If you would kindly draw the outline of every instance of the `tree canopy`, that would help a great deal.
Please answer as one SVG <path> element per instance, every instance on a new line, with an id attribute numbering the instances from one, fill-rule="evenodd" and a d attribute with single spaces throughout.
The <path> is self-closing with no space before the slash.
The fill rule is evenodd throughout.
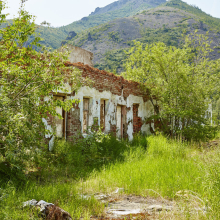
<path id="1" fill-rule="evenodd" d="M 19 16 L 4 28 L 0 30 L 0 122 L 0 173 L 8 174 L 7 168 L 19 170 L 21 170 L 25 161 L 35 160 L 37 153 L 42 152 L 43 148 L 47 147 L 44 137 L 47 131 L 43 123 L 42 118 L 47 118 L 48 115 L 62 117 L 56 111 L 56 106 L 61 106 L 66 110 L 72 107 L 74 100 L 57 101 L 52 98 L 52 91 L 56 91 L 64 88 L 67 81 L 76 90 L 80 85 L 80 74 L 75 70 L 65 66 L 65 62 L 67 55 L 59 53 L 55 51 L 52 52 L 39 44 L 40 37 L 35 34 L 36 26 L 34 22 L 34 17 L 28 14 L 23 7 L 23 3 L 21 3 L 21 7 L 19 11 Z M 4 2 L 0 0 L 0 24 L 6 22 L 6 16 L 1 13 L 4 7 Z M 40 48 L 40 52 L 36 52 L 35 47 Z M 26 44 L 31 37 L 31 43 Z"/>
<path id="2" fill-rule="evenodd" d="M 165 133 L 175 137 L 180 134 L 187 139 L 192 139 L 199 140 L 208 138 L 213 135 L 213 127 L 210 126 L 210 117 L 211 111 L 209 111 L 212 98 L 219 93 L 219 80 L 220 60 L 209 60 L 208 55 L 211 51 L 210 46 L 205 36 L 197 35 L 187 36 L 181 48 L 177 48 L 173 46 L 167 46 L 163 43 L 148 44 L 145 48 L 140 42 L 135 42 L 135 46 L 130 49 L 128 59 L 125 66 L 126 72 L 122 74 L 127 78 L 142 83 L 143 87 L 148 87 L 151 92 L 150 98 L 155 110 L 156 115 L 152 119 L 160 121 L 160 126 Z"/>

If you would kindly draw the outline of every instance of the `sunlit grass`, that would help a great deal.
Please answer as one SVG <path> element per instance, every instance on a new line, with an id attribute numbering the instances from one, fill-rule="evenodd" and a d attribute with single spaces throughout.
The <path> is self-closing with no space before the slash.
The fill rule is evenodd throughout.
<path id="1" fill-rule="evenodd" d="M 127 193 L 132 194 L 146 195 L 150 192 L 149 189 L 159 192 L 163 196 L 172 199 L 179 190 L 191 190 L 200 193 L 202 192 L 201 179 L 204 174 L 200 163 L 190 156 L 190 150 L 187 145 L 179 142 L 169 141 L 161 136 L 158 137 L 148 137 L 147 140 L 148 144 L 147 151 L 141 146 L 126 152 L 125 162 L 120 162 L 120 161 L 105 167 L 101 172 L 94 172 L 91 176 L 85 183 L 85 187 L 90 191 L 112 191 L 117 187 L 125 189 Z"/>
<path id="2" fill-rule="evenodd" d="M 80 192 L 76 192 L 74 183 L 60 183 L 58 182 L 54 184 L 47 183 L 42 185 L 38 183 L 27 183 L 21 190 L 17 190 L 9 184 L 5 190 L 6 197 L 0 200 L 0 219 L 23 219 L 27 220 L 32 219 L 41 219 L 40 217 L 36 218 L 38 213 L 36 211 L 27 209 L 22 209 L 23 202 L 33 199 L 36 199 L 37 201 L 42 200 L 52 203 L 60 207 L 71 214 L 74 219 L 78 219 L 82 216 L 91 215 L 91 213 L 98 215 L 103 212 L 104 205 L 100 203 L 96 200 L 93 197 L 87 200 L 81 198 Z"/>
<path id="3" fill-rule="evenodd" d="M 80 142 L 78 146 L 69 144 L 63 142 L 58 145 L 59 149 L 48 156 L 47 163 L 42 164 L 41 169 L 36 173 L 30 175 L 27 181 L 20 184 L 9 181 L 0 187 L 0 219 L 41 219 L 37 213 L 29 209 L 22 209 L 22 203 L 30 199 L 43 200 L 59 206 L 63 209 L 70 213 L 73 219 L 89 219 L 91 215 L 97 216 L 103 214 L 104 204 L 91 197 L 90 199 L 82 199 L 82 195 L 87 194 L 92 195 L 96 193 L 112 193 L 118 188 L 124 188 L 123 193 L 164 198 L 172 200 L 181 206 L 180 211 L 184 205 L 192 207 L 199 203 L 201 207 L 207 207 L 207 214 L 195 218 L 191 216 L 190 211 L 184 207 L 184 215 L 177 211 L 174 215 L 173 219 L 195 219 L 220 219 L 219 213 L 220 201 L 220 151 L 217 147 L 208 149 L 199 147 L 195 145 L 170 140 L 162 136 L 143 137 L 139 136 L 131 143 L 124 141 L 121 142 L 111 137 L 103 138 L 98 142 L 92 141 L 92 150 L 89 145 L 84 143 L 84 147 Z"/>

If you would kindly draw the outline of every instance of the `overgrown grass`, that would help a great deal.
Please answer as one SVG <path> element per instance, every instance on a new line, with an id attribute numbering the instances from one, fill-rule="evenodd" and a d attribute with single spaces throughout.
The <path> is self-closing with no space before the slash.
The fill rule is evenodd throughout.
<path id="1" fill-rule="evenodd" d="M 69 212 L 74 219 L 78 219 L 84 216 L 85 218 L 91 215 L 91 213 L 97 215 L 101 213 L 104 209 L 104 205 L 99 203 L 98 201 L 93 198 L 86 200 L 81 198 L 75 189 L 75 185 L 72 183 L 63 183 L 59 181 L 55 183 L 50 183 L 42 184 L 38 182 L 36 183 L 28 183 L 23 187 L 19 189 L 14 188 L 13 185 L 8 184 L 5 189 L 1 189 L 0 194 L 0 219 L 11 219 L 15 220 L 19 219 L 23 220 L 36 219 L 42 219 L 35 210 L 27 209 L 29 208 L 23 209 L 22 206 L 23 202 L 30 200 L 34 198 L 38 201 L 42 200 L 50 202 L 61 207 L 65 210 Z"/>
<path id="2" fill-rule="evenodd" d="M 166 198 L 181 203 L 182 201 L 180 194 L 185 196 L 189 192 L 204 202 L 200 203 L 207 207 L 207 212 L 204 219 L 220 219 L 219 211 L 220 203 L 220 151 L 217 147 L 212 149 L 200 148 L 178 141 L 170 140 L 162 136 L 153 136 L 149 137 L 137 136 L 132 142 L 120 141 L 111 136 L 103 135 L 99 132 L 95 135 L 91 135 L 84 139 L 79 139 L 72 144 L 61 141 L 57 142 L 54 152 L 47 155 L 37 172 L 32 172 L 28 174 L 28 179 L 19 186 L 11 181 L 3 183 L 0 187 L 0 219 L 41 219 L 37 213 L 29 209 L 22 210 L 22 202 L 33 199 L 39 200 L 43 200 L 54 203 L 70 213 L 75 220 L 81 217 L 88 220 L 91 215 L 101 215 L 104 209 L 104 205 L 92 197 L 88 200 L 82 198 L 83 194 L 107 193 L 112 192 L 118 187 L 126 189 L 123 193 Z M 193 219 L 189 214 L 188 219 Z"/>
<path id="3" fill-rule="evenodd" d="M 102 192 L 111 191 L 116 187 L 125 188 L 126 192 L 130 194 L 134 194 L 145 195 L 152 190 L 156 191 L 165 197 L 173 199 L 176 193 L 181 190 L 191 190 L 201 194 L 203 190 L 201 184 L 201 179 L 204 175 L 203 170 L 203 165 L 194 161 L 198 161 L 190 156 L 191 151 L 186 144 L 175 141 L 170 141 L 161 136 L 156 137 L 150 137 L 146 138 L 147 142 L 147 150 L 141 145 L 134 148 L 130 148 L 125 154 L 125 158 L 123 162 L 119 161 L 113 164 L 108 165 L 100 172 L 95 171 L 85 183 L 87 190 L 104 191 Z"/>

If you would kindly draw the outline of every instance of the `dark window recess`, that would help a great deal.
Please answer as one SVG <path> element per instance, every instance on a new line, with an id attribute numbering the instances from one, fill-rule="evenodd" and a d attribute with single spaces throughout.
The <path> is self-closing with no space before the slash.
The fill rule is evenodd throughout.
<path id="1" fill-rule="evenodd" d="M 139 104 L 134 104 L 133 107 L 133 133 L 137 133 L 141 131 L 142 123 L 141 119 L 142 118 L 138 117 L 138 112 Z"/>
<path id="2" fill-rule="evenodd" d="M 100 126 L 103 132 L 104 130 L 105 132 L 105 109 L 106 101 L 105 100 L 101 100 L 100 113 Z"/>
<path id="3" fill-rule="evenodd" d="M 89 99 L 85 99 L 87 98 L 83 99 L 83 133 L 87 133 L 86 132 L 88 129 L 89 115 Z"/>

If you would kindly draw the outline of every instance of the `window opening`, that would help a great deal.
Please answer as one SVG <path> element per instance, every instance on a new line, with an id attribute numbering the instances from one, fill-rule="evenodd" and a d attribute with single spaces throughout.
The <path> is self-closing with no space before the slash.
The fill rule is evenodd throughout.
<path id="1" fill-rule="evenodd" d="M 57 106 L 56 109 L 56 113 L 62 116 L 61 120 L 57 115 L 55 118 L 56 134 L 57 137 L 62 138 L 66 136 L 67 135 L 64 135 L 66 131 L 66 114 L 62 107 Z M 54 99 L 57 100 L 64 101 L 65 97 L 61 96 L 54 96 Z"/>
<path id="2" fill-rule="evenodd" d="M 103 132 L 104 130 L 105 132 L 105 115 L 106 105 L 106 101 L 105 100 L 101 100 L 100 113 L 100 126 Z"/>
<path id="3" fill-rule="evenodd" d="M 88 129 L 89 115 L 89 100 L 88 98 L 84 98 L 83 101 L 83 133 L 86 133 Z"/>
<path id="4" fill-rule="evenodd" d="M 141 131 L 142 124 L 141 119 L 138 115 L 139 104 L 133 104 L 133 133 L 137 133 Z"/>
<path id="5" fill-rule="evenodd" d="M 118 138 L 122 138 L 125 137 L 126 133 L 125 135 L 126 124 L 125 126 L 126 122 L 126 110 L 125 106 L 122 106 L 118 105 L 117 108 L 117 136 Z"/>

